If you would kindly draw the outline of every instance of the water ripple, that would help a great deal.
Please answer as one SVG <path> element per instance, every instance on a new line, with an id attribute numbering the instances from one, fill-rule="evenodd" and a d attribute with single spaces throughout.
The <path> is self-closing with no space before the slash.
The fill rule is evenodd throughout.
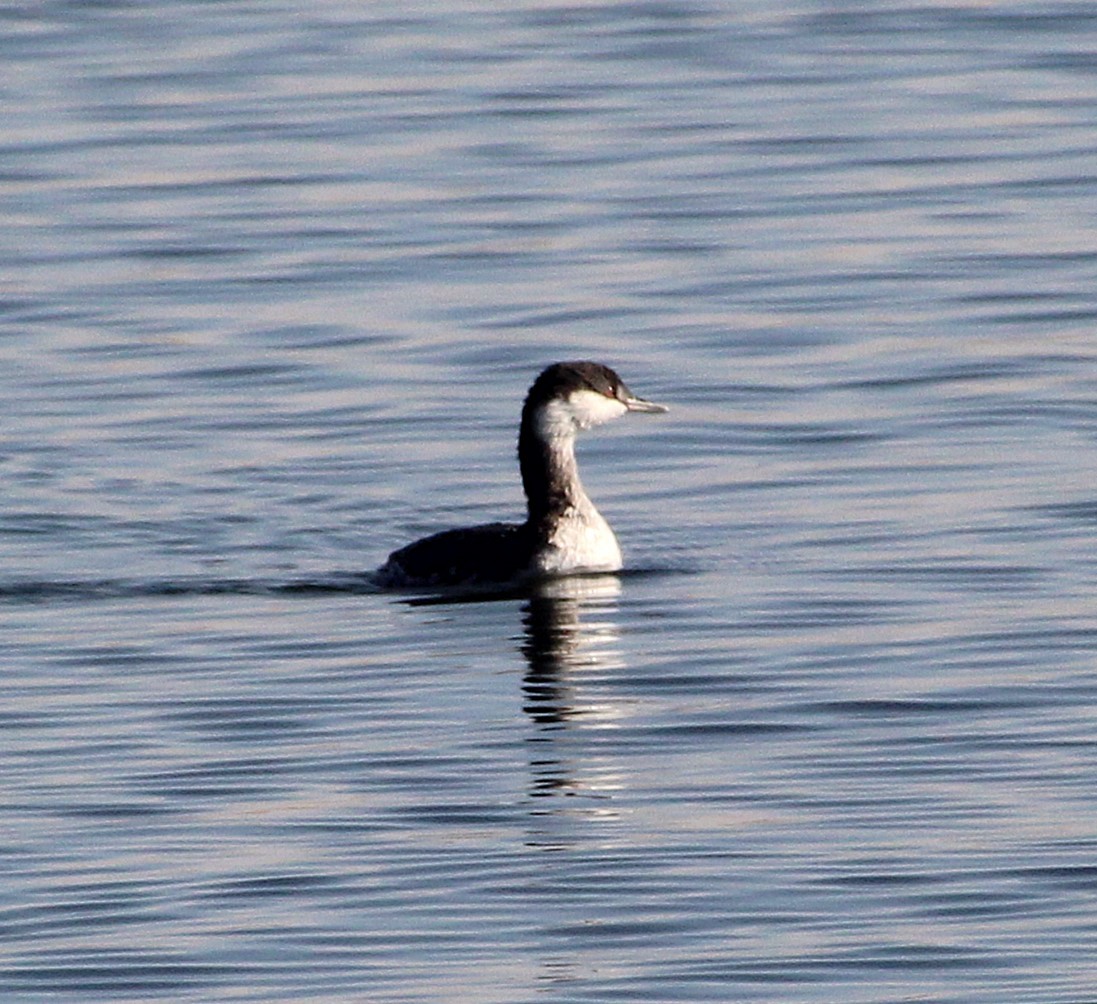
<path id="1" fill-rule="evenodd" d="M 5 730 L 0 995 L 126 1001 L 190 998 L 263 1002 L 625 1000 L 1076 1002 L 1093 997 L 1091 925 L 1095 880 L 1094 491 L 1094 77 L 1092 4 L 598 4 L 268 4 L 19 4 L 0 12 L 4 89 L 0 327 L 0 542 Z M 416 533 L 521 515 L 514 428 L 530 377 L 548 360 L 599 357 L 671 410 L 658 427 L 621 423 L 581 441 L 583 480 L 620 537 L 627 573 L 491 594 L 380 594 L 366 572 Z"/>

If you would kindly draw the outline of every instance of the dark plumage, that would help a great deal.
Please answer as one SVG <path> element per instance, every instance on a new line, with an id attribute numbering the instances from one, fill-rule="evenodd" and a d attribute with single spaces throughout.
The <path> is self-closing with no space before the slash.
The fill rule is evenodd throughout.
<path id="1" fill-rule="evenodd" d="M 508 581 L 520 577 L 529 564 L 532 537 L 529 524 L 492 523 L 477 526 L 445 530 L 409 544 L 391 554 L 379 573 L 385 584 L 439 586 L 475 583 L 483 579 L 482 568 L 493 569 L 491 580 Z"/>

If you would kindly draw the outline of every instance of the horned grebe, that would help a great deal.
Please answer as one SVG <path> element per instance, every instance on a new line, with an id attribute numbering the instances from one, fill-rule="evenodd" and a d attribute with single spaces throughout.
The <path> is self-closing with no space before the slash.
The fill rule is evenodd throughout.
<path id="1" fill-rule="evenodd" d="M 592 571 L 611 572 L 621 569 L 622 557 L 615 535 L 582 488 L 574 450 L 576 433 L 631 412 L 666 412 L 666 407 L 636 397 L 611 369 L 595 362 L 557 362 L 544 370 L 530 388 L 523 407 L 518 442 L 518 458 L 529 513 L 523 524 L 496 523 L 443 531 L 410 544 L 392 553 L 375 575 L 383 586 L 446 586 L 483 583 L 503 583 L 524 578 Z"/>

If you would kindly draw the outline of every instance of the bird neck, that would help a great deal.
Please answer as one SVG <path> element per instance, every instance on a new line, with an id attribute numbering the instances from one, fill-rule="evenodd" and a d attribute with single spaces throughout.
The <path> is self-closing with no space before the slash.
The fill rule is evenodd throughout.
<path id="1" fill-rule="evenodd" d="M 526 496 L 530 524 L 591 505 L 580 480 L 575 451 L 575 431 L 573 426 L 560 420 L 551 413 L 551 405 L 545 409 L 524 409 L 519 433 L 518 452 L 523 488 Z"/>

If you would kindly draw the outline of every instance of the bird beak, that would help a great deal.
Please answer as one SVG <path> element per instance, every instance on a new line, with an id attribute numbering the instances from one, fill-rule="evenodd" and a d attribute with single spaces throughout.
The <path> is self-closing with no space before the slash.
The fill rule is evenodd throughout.
<path id="1" fill-rule="evenodd" d="M 667 411 L 667 407 L 637 397 L 632 392 L 623 382 L 618 382 L 616 389 L 616 397 L 630 412 L 663 413 Z"/>
<path id="2" fill-rule="evenodd" d="M 669 410 L 666 406 L 642 399 L 629 394 L 623 401 L 626 407 L 629 412 L 658 413 L 664 413 Z"/>

